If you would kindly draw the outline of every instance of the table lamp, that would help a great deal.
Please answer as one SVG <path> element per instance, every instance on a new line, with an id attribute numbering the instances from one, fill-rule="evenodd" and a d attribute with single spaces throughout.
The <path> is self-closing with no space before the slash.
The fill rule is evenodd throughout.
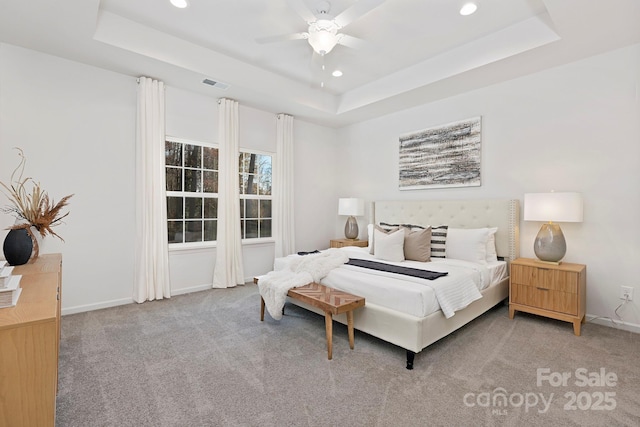
<path id="1" fill-rule="evenodd" d="M 540 261 L 559 265 L 566 252 L 566 242 L 560 226 L 555 222 L 583 222 L 583 202 L 581 193 L 571 192 L 552 192 L 548 193 L 528 193 L 524 195 L 524 221 L 549 221 L 543 224 L 534 241 L 534 252 Z"/>
<path id="2" fill-rule="evenodd" d="M 345 237 L 348 239 L 357 239 L 359 231 L 357 222 L 355 217 L 364 215 L 364 200 L 356 198 L 339 198 L 339 215 L 348 217 L 345 227 Z"/>

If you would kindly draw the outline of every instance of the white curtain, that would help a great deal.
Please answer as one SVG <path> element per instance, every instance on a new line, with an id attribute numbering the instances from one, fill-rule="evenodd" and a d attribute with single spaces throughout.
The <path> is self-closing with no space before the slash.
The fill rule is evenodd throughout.
<path id="1" fill-rule="evenodd" d="M 149 300 L 170 298 L 170 281 L 168 261 L 167 218 L 166 206 L 164 161 L 165 141 L 165 116 L 164 83 L 147 77 L 139 77 L 138 83 L 137 123 L 136 142 L 136 237 L 135 242 L 136 260 L 133 299 L 139 303 Z"/>
<path id="2" fill-rule="evenodd" d="M 295 252 L 294 189 L 294 152 L 293 129 L 293 116 L 280 113 L 277 117 L 277 127 L 276 156 L 274 160 L 273 195 L 274 204 L 273 209 L 273 224 L 275 243 L 275 257 L 281 257 L 286 256 Z"/>
<path id="3" fill-rule="evenodd" d="M 232 287 L 244 283 L 240 222 L 239 175 L 239 127 L 238 102 L 224 98 L 219 100 L 218 114 L 219 170 L 219 187 L 216 261 L 213 278 L 213 288 L 223 288 Z"/>

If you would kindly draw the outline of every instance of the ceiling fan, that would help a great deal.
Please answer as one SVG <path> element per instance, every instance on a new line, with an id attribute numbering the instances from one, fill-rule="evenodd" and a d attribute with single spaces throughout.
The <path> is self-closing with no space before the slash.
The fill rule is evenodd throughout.
<path id="1" fill-rule="evenodd" d="M 366 43 L 361 39 L 339 32 L 343 28 L 372 10 L 381 4 L 386 0 L 359 0 L 353 5 L 334 17 L 330 14 L 331 4 L 327 1 L 319 1 L 315 8 L 315 13 L 307 7 L 303 0 L 288 0 L 289 5 L 308 23 L 308 30 L 304 32 L 262 38 L 255 40 L 259 43 L 267 43 L 291 40 L 307 40 L 317 54 L 323 56 L 327 54 L 338 44 L 353 48 L 357 48 L 362 46 Z"/>

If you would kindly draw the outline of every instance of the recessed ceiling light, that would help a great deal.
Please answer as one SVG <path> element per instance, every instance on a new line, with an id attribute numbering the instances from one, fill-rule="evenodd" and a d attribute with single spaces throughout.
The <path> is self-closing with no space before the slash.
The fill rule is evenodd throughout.
<path id="1" fill-rule="evenodd" d="M 188 4 L 187 0 L 170 0 L 171 4 L 178 8 L 185 8 L 189 5 Z"/>
<path id="2" fill-rule="evenodd" d="M 343 74 L 343 72 L 339 70 L 336 70 L 332 72 L 332 76 L 337 77 L 341 77 Z"/>
<path id="3" fill-rule="evenodd" d="M 460 10 L 460 14 L 464 16 L 470 15 L 477 11 L 478 6 L 474 3 L 465 3 Z"/>

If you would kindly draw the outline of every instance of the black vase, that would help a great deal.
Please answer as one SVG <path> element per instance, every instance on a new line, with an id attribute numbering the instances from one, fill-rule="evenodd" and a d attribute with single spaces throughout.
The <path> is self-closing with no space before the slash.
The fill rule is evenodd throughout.
<path id="1" fill-rule="evenodd" d="M 4 240 L 3 250 L 6 261 L 13 266 L 26 264 L 29 260 L 32 254 L 33 248 L 33 243 L 31 238 L 26 229 L 11 229 Z"/>

